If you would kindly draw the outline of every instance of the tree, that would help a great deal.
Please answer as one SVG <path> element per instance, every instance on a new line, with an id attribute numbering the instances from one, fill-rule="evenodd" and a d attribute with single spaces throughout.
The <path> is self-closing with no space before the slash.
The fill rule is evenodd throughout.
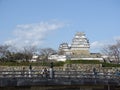
<path id="1" fill-rule="evenodd" d="M 9 53 L 10 55 L 9 46 L 7 45 L 0 45 L 0 58 L 3 60 L 7 60 Z"/>
<path id="2" fill-rule="evenodd" d="M 40 49 L 40 55 L 44 61 L 48 61 L 48 56 L 53 54 L 57 52 L 51 48 L 42 48 L 44 49 Z"/>
<path id="3" fill-rule="evenodd" d="M 37 54 L 37 47 L 33 46 L 26 46 L 26 48 L 25 46 L 23 50 L 24 58 L 26 61 L 27 61 L 31 59 L 32 59 L 32 57 L 36 52 Z"/>
<path id="4" fill-rule="evenodd" d="M 12 60 L 16 60 L 14 61 L 20 60 L 24 60 L 24 54 L 20 52 L 15 52 L 17 53 L 14 53 L 10 56 L 12 56 Z"/>
<path id="5" fill-rule="evenodd" d="M 118 63 L 120 62 L 120 40 L 116 41 L 116 44 L 111 45 L 107 45 L 109 46 L 103 48 L 103 50 L 104 54 L 105 54 L 111 58 L 114 58 L 115 62 Z"/>

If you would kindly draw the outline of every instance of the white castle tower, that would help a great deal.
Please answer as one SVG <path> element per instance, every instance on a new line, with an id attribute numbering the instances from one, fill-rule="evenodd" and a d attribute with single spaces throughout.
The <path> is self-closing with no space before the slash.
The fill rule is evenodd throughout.
<path id="1" fill-rule="evenodd" d="M 70 48 L 68 44 L 69 43 L 62 43 L 61 45 L 60 43 L 59 50 L 59 54 L 63 54 L 66 55 L 70 53 Z"/>
<path id="2" fill-rule="evenodd" d="M 76 55 L 89 55 L 90 54 L 89 51 L 90 46 L 89 41 L 86 37 L 84 33 L 82 32 L 77 32 L 74 37 L 72 41 L 71 48 L 71 52 Z"/>

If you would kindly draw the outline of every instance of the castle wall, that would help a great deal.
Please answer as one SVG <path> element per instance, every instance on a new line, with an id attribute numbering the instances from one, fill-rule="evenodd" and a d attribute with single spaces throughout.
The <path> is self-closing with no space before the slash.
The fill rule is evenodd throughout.
<path id="1" fill-rule="evenodd" d="M 102 67 L 102 64 L 65 64 L 64 66 L 56 67 L 54 67 L 54 70 L 57 71 L 81 71 L 85 72 L 83 71 L 88 72 L 93 72 L 93 68 L 96 68 L 96 71 L 99 72 L 108 73 L 109 72 L 114 73 L 116 71 L 116 67 Z M 29 66 L 0 66 L 0 71 L 3 71 L 1 70 L 6 71 L 18 71 L 16 70 L 20 71 L 18 70 L 23 70 L 24 67 L 26 71 L 27 69 L 29 72 Z M 42 71 L 43 68 L 45 68 L 49 69 L 51 67 L 43 66 L 32 66 L 32 69 L 35 70 Z M 118 67 L 117 68 L 119 71 L 120 69 L 119 67 Z"/>
<path id="2" fill-rule="evenodd" d="M 89 50 L 71 50 L 73 56 L 79 55 L 83 56 L 82 55 L 86 56 L 84 55 L 88 56 L 90 55 L 90 54 Z"/>

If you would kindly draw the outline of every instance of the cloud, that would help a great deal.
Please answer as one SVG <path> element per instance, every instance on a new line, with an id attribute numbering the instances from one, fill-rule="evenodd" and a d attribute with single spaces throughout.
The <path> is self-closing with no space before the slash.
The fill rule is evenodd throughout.
<path id="1" fill-rule="evenodd" d="M 106 47 L 106 42 L 102 41 L 104 42 L 99 41 L 95 41 L 90 44 L 90 49 L 93 51 L 99 52 L 105 45 Z"/>
<path id="2" fill-rule="evenodd" d="M 97 41 L 95 41 L 91 43 L 91 48 L 96 48 L 101 47 L 105 45 L 105 43 Z"/>
<path id="3" fill-rule="evenodd" d="M 118 39 L 118 36 L 116 39 L 113 37 L 112 39 L 108 40 L 96 41 L 92 42 L 90 45 L 90 49 L 93 51 L 97 51 L 98 52 L 102 51 L 103 48 L 109 45 L 111 45 L 115 43 L 116 42 L 114 41 Z"/>
<path id="4" fill-rule="evenodd" d="M 17 25 L 16 28 L 13 33 L 14 38 L 9 40 L 4 43 L 6 44 L 10 44 L 22 47 L 22 46 L 31 45 L 33 46 L 37 45 L 35 46 L 39 45 L 40 46 L 44 41 L 44 40 L 50 32 L 52 32 L 56 30 L 58 30 L 63 27 L 64 27 L 64 23 L 58 22 L 39 22 L 41 23 L 27 24 Z"/>
<path id="5" fill-rule="evenodd" d="M 116 36 L 112 38 L 115 40 L 116 42 L 116 40 L 120 40 L 120 36 Z"/>

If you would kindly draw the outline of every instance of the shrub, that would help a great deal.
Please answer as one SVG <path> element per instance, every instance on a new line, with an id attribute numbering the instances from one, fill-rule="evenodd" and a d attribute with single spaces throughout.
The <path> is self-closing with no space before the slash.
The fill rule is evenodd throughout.
<path id="1" fill-rule="evenodd" d="M 102 67 L 120 67 L 120 64 L 116 64 L 108 63 L 102 63 Z"/>
<path id="2" fill-rule="evenodd" d="M 103 63 L 97 60 L 66 60 L 65 62 L 61 61 L 59 61 L 53 62 L 53 66 L 57 67 L 62 66 L 65 64 L 102 64 L 102 67 L 120 67 L 120 64 L 116 64 L 106 63 L 105 62 Z M 50 67 L 50 62 L 31 62 L 25 61 L 21 62 L 11 61 L 3 61 L 5 62 L 0 62 L 0 65 L 3 66 L 30 66 L 28 65 L 37 66 L 46 66 Z"/>
<path id="3" fill-rule="evenodd" d="M 64 63 L 71 64 L 81 64 L 79 63 L 84 64 L 101 64 L 101 62 L 97 60 L 66 60 L 66 62 Z"/>
<path id="4" fill-rule="evenodd" d="M 66 63 L 62 61 L 57 61 L 59 62 L 54 62 L 53 65 L 57 67 L 58 66 L 62 66 Z"/>

